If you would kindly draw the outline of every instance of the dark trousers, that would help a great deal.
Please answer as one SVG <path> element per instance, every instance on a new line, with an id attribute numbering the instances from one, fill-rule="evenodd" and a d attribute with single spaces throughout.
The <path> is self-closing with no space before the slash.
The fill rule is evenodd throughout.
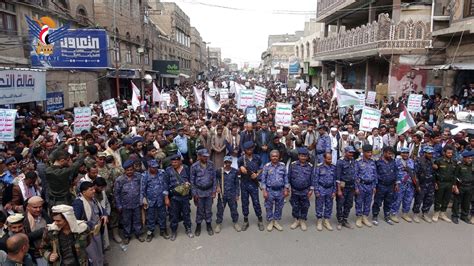
<path id="1" fill-rule="evenodd" d="M 216 223 L 218 224 L 222 224 L 224 212 L 226 205 L 228 205 L 231 213 L 232 223 L 237 223 L 239 215 L 237 210 L 238 206 L 237 202 L 235 197 L 227 198 L 229 197 L 218 197 L 217 206 L 217 218 Z"/>
<path id="2" fill-rule="evenodd" d="M 191 212 L 189 200 L 176 200 L 172 198 L 170 203 L 170 207 L 169 211 L 170 213 L 170 227 L 173 232 L 176 232 L 177 230 L 178 225 L 180 221 L 183 221 L 184 227 L 187 229 L 191 229 L 191 220 L 190 216 Z"/>
<path id="3" fill-rule="evenodd" d="M 290 199 L 290 203 L 292 207 L 292 215 L 295 219 L 306 220 L 307 220 L 307 216 L 310 205 L 310 203 L 309 199 L 307 195 L 297 195 L 293 193 L 292 192 Z"/>
<path id="4" fill-rule="evenodd" d="M 147 213 L 146 226 L 148 231 L 153 232 L 155 232 L 154 231 L 158 222 L 160 229 L 160 231 L 162 231 L 166 230 L 166 208 L 163 204 L 163 206 L 156 206 L 150 207 L 147 209 Z"/>
<path id="5" fill-rule="evenodd" d="M 354 203 L 354 187 L 344 187 L 342 190 L 342 197 L 336 197 L 336 214 L 338 222 L 341 223 L 347 219 L 352 208 Z"/>
<path id="6" fill-rule="evenodd" d="M 124 237 L 126 238 L 130 238 L 133 229 L 133 233 L 138 237 L 141 233 L 142 226 L 141 217 L 141 208 L 139 207 L 140 208 L 130 209 L 122 209 L 122 214 L 121 212 Z"/>
<path id="7" fill-rule="evenodd" d="M 423 214 L 428 213 L 434 201 L 434 195 L 435 191 L 434 187 L 434 183 L 430 182 L 426 183 L 420 184 L 420 191 L 415 191 L 415 196 L 413 208 L 413 213 L 417 214 L 420 213 L 420 207 Z"/>
<path id="8" fill-rule="evenodd" d="M 212 205 L 213 201 L 212 197 L 208 196 L 210 197 L 199 197 L 197 204 L 196 217 L 196 224 L 201 224 L 201 223 L 204 219 L 206 223 L 211 223 L 212 221 Z"/>
<path id="9" fill-rule="evenodd" d="M 452 210 L 452 217 L 457 218 L 461 217 L 463 219 L 468 219 L 468 217 L 470 210 L 470 205 L 474 188 L 470 187 L 461 187 L 459 190 L 459 194 L 454 196 Z M 459 216 L 459 211 L 461 208 L 461 213 Z"/>
<path id="10" fill-rule="evenodd" d="M 241 194 L 242 208 L 242 212 L 244 217 L 248 217 L 249 213 L 249 197 L 251 197 L 252 202 L 255 213 L 258 218 L 262 217 L 262 212 L 259 199 L 259 190 L 258 186 L 255 182 L 251 181 L 242 181 L 241 184 Z"/>
<path id="11" fill-rule="evenodd" d="M 380 211 L 380 207 L 383 205 L 384 216 L 385 218 L 389 216 L 392 205 L 394 201 L 394 196 L 393 185 L 388 185 L 388 186 L 380 184 L 378 184 L 374 198 L 374 202 L 372 208 L 372 216 L 377 217 Z"/>
<path id="12" fill-rule="evenodd" d="M 452 193 L 452 184 L 450 183 L 439 183 L 438 186 L 438 190 L 435 191 L 435 195 L 434 210 L 436 212 L 446 212 L 450 199 L 451 201 Z"/>

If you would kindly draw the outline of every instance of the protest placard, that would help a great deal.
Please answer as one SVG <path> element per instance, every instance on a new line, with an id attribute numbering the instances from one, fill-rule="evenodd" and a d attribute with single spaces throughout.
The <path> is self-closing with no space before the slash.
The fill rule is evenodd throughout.
<path id="1" fill-rule="evenodd" d="M 255 106 L 250 106 L 245 109 L 246 114 L 246 121 L 249 122 L 257 122 L 257 110 Z"/>
<path id="2" fill-rule="evenodd" d="M 239 109 L 244 110 L 249 106 L 255 105 L 254 104 L 254 90 L 241 90 L 239 95 L 238 106 Z"/>
<path id="3" fill-rule="evenodd" d="M 275 120 L 275 124 L 278 126 L 291 126 L 292 116 L 292 104 L 282 103 L 277 103 L 276 107 Z"/>
<path id="4" fill-rule="evenodd" d="M 358 94 L 358 95 L 360 102 L 358 105 L 354 105 L 354 112 L 359 110 L 363 109 L 363 108 L 365 105 L 365 94 Z"/>
<path id="5" fill-rule="evenodd" d="M 77 107 L 75 108 L 74 109 L 74 134 L 80 134 L 82 131 L 87 130 L 85 131 L 90 131 L 91 123 L 91 111 L 90 107 Z"/>
<path id="6" fill-rule="evenodd" d="M 102 104 L 103 112 L 106 114 L 108 114 L 112 117 L 118 117 L 119 115 L 118 110 L 116 106 L 115 100 L 113 99 L 108 99 L 110 100 L 103 101 Z"/>
<path id="7" fill-rule="evenodd" d="M 0 109 L 0 141 L 14 141 L 15 135 L 15 122 L 17 110 L 15 109 Z"/>
<path id="8" fill-rule="evenodd" d="M 171 97 L 169 93 L 162 93 L 161 96 L 161 100 L 166 102 L 168 107 L 169 105 L 170 107 L 171 101 Z"/>
<path id="9" fill-rule="evenodd" d="M 375 104 L 376 102 L 376 91 L 369 91 L 367 92 L 367 96 L 366 103 L 369 104 Z"/>
<path id="10" fill-rule="evenodd" d="M 267 95 L 267 89 L 263 87 L 257 86 L 255 86 L 254 99 L 254 105 L 257 107 L 264 107 Z"/>
<path id="11" fill-rule="evenodd" d="M 363 131 L 371 132 L 374 128 L 378 128 L 379 126 L 381 115 L 381 111 L 376 109 L 365 106 L 362 111 L 362 115 L 361 116 L 359 129 Z"/>
<path id="12" fill-rule="evenodd" d="M 422 108 L 422 99 L 423 95 L 419 94 L 410 94 L 408 100 L 407 107 L 407 111 L 412 112 L 421 112 Z"/>

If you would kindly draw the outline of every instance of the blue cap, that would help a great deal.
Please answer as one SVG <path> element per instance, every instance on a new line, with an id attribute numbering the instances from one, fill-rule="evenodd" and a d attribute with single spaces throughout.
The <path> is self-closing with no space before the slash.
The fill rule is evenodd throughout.
<path id="1" fill-rule="evenodd" d="M 409 149 L 407 147 L 404 147 L 400 148 L 400 153 L 409 153 Z"/>
<path id="2" fill-rule="evenodd" d="M 169 136 L 170 135 L 174 133 L 170 130 L 165 130 L 164 133 L 165 136 Z"/>
<path id="3" fill-rule="evenodd" d="M 133 167 L 133 166 L 135 162 L 135 161 L 130 159 L 126 161 L 125 161 L 122 166 L 123 166 L 124 169 L 129 169 L 127 168 Z"/>
<path id="4" fill-rule="evenodd" d="M 158 168 L 159 166 L 158 162 L 156 160 L 152 159 L 153 160 L 148 161 L 148 167 L 153 168 Z"/>
<path id="5" fill-rule="evenodd" d="M 433 147 L 429 146 L 425 146 L 423 150 L 424 153 L 434 153 L 434 151 Z"/>
<path id="6" fill-rule="evenodd" d="M 463 155 L 461 156 L 465 158 L 474 156 L 474 152 L 466 150 L 464 152 L 463 151 L 461 155 Z"/>
<path id="7" fill-rule="evenodd" d="M 16 161 L 15 157 L 11 157 L 7 159 L 6 159 L 4 163 L 8 165 L 9 164 L 15 162 L 16 162 Z"/>
<path id="8" fill-rule="evenodd" d="M 232 162 L 232 157 L 230 156 L 225 156 L 224 158 L 224 162 Z"/>
<path id="9" fill-rule="evenodd" d="M 182 157 L 178 154 L 173 154 L 175 155 L 171 155 L 169 158 L 169 160 L 180 160 L 181 158 Z"/>
<path id="10" fill-rule="evenodd" d="M 210 156 L 208 150 L 206 149 L 201 149 L 197 151 L 197 155 L 203 156 L 207 157 Z"/>
<path id="11" fill-rule="evenodd" d="M 366 144 L 362 146 L 363 153 L 364 152 L 368 152 L 373 150 L 373 146 L 369 144 Z"/>
<path id="12" fill-rule="evenodd" d="M 348 146 L 346 147 L 345 147 L 344 151 L 347 152 L 355 152 L 355 150 L 353 146 Z"/>
<path id="13" fill-rule="evenodd" d="M 243 146 L 244 149 L 250 149 L 254 147 L 254 142 L 252 141 L 248 141 L 244 143 Z"/>
<path id="14" fill-rule="evenodd" d="M 133 140 L 130 138 L 126 138 L 123 140 L 123 144 L 125 145 L 129 145 L 133 144 Z"/>
<path id="15" fill-rule="evenodd" d="M 300 147 L 297 149 L 298 153 L 299 154 L 304 155 L 308 155 L 308 149 L 305 147 Z"/>
<path id="16" fill-rule="evenodd" d="M 143 137 L 139 136 L 136 136 L 132 138 L 132 143 L 134 144 L 138 142 L 143 142 L 144 138 L 143 140 Z"/>

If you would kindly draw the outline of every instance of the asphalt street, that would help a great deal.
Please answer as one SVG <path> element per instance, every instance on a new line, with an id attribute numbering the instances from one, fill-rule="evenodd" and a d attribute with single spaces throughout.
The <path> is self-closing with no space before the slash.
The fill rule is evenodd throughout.
<path id="1" fill-rule="evenodd" d="M 106 254 L 109 265 L 203 265 L 207 264 L 230 265 L 270 264 L 275 265 L 318 264 L 403 264 L 474 265 L 474 226 L 461 222 L 457 225 L 443 222 L 428 224 L 422 221 L 418 224 L 403 221 L 392 226 L 381 221 L 378 227 L 335 230 L 335 217 L 332 221 L 335 231 L 330 232 L 325 229 L 321 232 L 316 231 L 314 201 L 313 196 L 308 219 L 308 231 L 304 232 L 298 229 L 292 231 L 289 227 L 293 220 L 291 216 L 291 207 L 289 203 L 285 203 L 283 219 L 280 224 L 284 227 L 284 231 L 260 232 L 257 227 L 257 220 L 251 208 L 250 228 L 244 232 L 237 232 L 233 229 L 228 208 L 226 209 L 222 231 L 214 236 L 208 236 L 204 226 L 200 237 L 187 238 L 181 222 L 178 231 L 178 236 L 175 242 L 156 236 L 152 242 L 139 243 L 137 239 L 132 239 L 125 252 L 120 245 L 114 243 Z M 353 208 L 349 220 L 354 224 L 355 217 Z M 195 217 L 195 207 L 192 206 L 192 221 Z M 214 203 L 213 217 L 215 222 L 215 205 Z M 241 215 L 238 220 L 243 221 Z"/>

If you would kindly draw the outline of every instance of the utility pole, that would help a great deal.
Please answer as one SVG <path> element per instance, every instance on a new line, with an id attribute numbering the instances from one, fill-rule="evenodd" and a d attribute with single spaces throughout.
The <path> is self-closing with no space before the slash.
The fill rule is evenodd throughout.
<path id="1" fill-rule="evenodd" d="M 114 48 L 115 68 L 115 72 L 116 92 L 116 97 L 119 98 L 120 98 L 120 91 L 119 84 L 120 86 L 119 77 L 119 68 L 117 55 L 119 55 L 120 54 L 118 49 L 119 49 L 117 41 L 116 19 L 116 0 L 114 0 L 113 3 L 113 21 L 114 41 Z"/>

